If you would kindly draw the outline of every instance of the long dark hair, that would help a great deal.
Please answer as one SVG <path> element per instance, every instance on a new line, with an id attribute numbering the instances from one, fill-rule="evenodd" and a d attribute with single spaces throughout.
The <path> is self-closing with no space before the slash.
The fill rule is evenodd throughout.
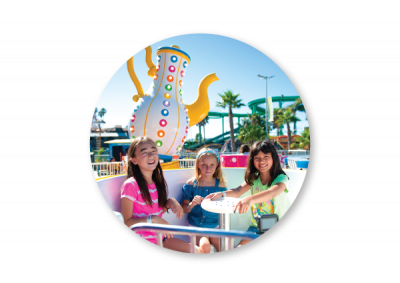
<path id="1" fill-rule="evenodd" d="M 138 146 L 143 143 L 147 143 L 154 144 L 153 140 L 147 137 L 137 137 L 131 144 L 128 150 L 128 166 L 127 179 L 133 177 L 137 182 L 146 205 L 150 205 L 152 207 L 153 203 L 148 189 L 147 184 L 140 170 L 139 166 L 132 163 L 131 158 L 135 157 L 135 151 Z M 158 161 L 157 166 L 154 170 L 152 175 L 152 179 L 156 186 L 158 194 L 158 203 L 159 207 L 166 207 L 167 201 L 168 191 L 168 187 L 164 177 L 162 169 L 160 164 Z"/>
<path id="2" fill-rule="evenodd" d="M 245 179 L 246 183 L 252 186 L 259 176 L 260 172 L 256 168 L 254 165 L 254 157 L 261 151 L 266 154 L 267 153 L 271 153 L 272 158 L 273 162 L 272 166 L 270 170 L 270 174 L 271 178 L 268 184 L 269 187 L 278 175 L 282 174 L 286 175 L 282 169 L 280 163 L 279 157 L 274 146 L 271 142 L 265 141 L 259 141 L 252 145 L 250 150 L 247 167 L 245 174 Z"/>

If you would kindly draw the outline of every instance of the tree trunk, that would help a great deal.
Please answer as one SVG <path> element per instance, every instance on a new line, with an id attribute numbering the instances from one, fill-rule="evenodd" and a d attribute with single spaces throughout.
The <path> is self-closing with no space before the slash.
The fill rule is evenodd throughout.
<path id="1" fill-rule="evenodd" d="M 99 128 L 99 152 L 101 149 L 101 126 L 102 125 L 98 124 Z"/>
<path id="2" fill-rule="evenodd" d="M 205 125 L 203 125 L 203 130 L 204 134 L 203 139 L 204 137 L 204 145 L 206 145 L 206 141 L 205 130 Z"/>
<path id="3" fill-rule="evenodd" d="M 234 137 L 234 133 L 233 118 L 232 109 L 233 108 L 229 107 L 229 118 L 230 128 L 231 144 L 231 152 L 236 152 L 236 147 Z"/>
<path id="4" fill-rule="evenodd" d="M 201 130 L 201 125 L 200 124 L 198 125 L 199 129 L 199 144 L 201 144 L 202 137 Z"/>
<path id="5" fill-rule="evenodd" d="M 291 132 L 289 123 L 285 123 L 287 124 L 288 134 L 288 150 L 290 150 L 291 140 Z"/>

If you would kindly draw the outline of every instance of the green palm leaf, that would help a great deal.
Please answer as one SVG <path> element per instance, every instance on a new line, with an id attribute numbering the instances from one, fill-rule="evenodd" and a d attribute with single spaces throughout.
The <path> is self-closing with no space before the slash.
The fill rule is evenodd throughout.
<path id="1" fill-rule="evenodd" d="M 234 138 L 234 134 L 233 117 L 232 109 L 239 108 L 246 105 L 242 103 L 242 100 L 238 98 L 240 94 L 235 94 L 230 90 L 228 90 L 223 92 L 223 94 L 217 94 L 221 97 L 221 101 L 216 103 L 216 106 L 225 109 L 227 106 L 229 110 L 228 115 L 229 113 L 230 134 L 231 138 L 232 152 L 236 152 L 236 147 Z"/>

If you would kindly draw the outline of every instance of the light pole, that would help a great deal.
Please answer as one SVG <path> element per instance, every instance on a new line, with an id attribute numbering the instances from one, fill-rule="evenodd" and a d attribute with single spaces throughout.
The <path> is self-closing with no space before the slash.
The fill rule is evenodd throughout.
<path id="1" fill-rule="evenodd" d="M 259 74 L 258 73 L 258 77 L 260 77 L 260 79 L 265 79 L 266 81 L 266 107 L 265 112 L 266 116 L 265 121 L 266 119 L 266 132 L 267 134 L 266 137 L 267 142 L 268 140 L 269 131 L 268 126 L 268 100 L 267 87 L 267 83 L 268 79 L 270 79 L 274 77 L 274 75 L 272 76 L 263 76 Z"/>

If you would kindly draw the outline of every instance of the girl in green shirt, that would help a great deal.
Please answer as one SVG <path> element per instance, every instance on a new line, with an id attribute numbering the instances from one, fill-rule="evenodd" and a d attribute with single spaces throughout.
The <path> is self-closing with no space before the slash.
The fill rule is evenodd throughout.
<path id="1" fill-rule="evenodd" d="M 279 157 L 273 144 L 266 141 L 259 141 L 251 146 L 247 167 L 245 174 L 245 182 L 237 188 L 225 191 L 226 197 L 239 197 L 251 189 L 251 195 L 240 200 L 235 207 L 234 212 L 245 213 L 251 208 L 251 215 L 252 223 L 247 232 L 259 233 L 255 216 L 265 214 L 277 214 L 280 219 L 286 212 L 288 207 L 287 188 L 288 177 L 282 169 L 280 165 Z M 216 199 L 224 195 L 220 192 L 208 195 L 205 199 L 211 198 L 211 200 Z M 241 240 L 238 246 L 246 244 L 251 240 Z"/>

